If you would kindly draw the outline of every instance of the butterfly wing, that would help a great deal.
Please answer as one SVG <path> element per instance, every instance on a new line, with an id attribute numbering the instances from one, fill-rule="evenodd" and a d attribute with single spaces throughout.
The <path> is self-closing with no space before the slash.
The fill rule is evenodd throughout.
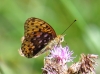
<path id="1" fill-rule="evenodd" d="M 56 37 L 56 34 L 54 30 L 49 24 L 42 20 L 37 18 L 32 17 L 32 18 L 27 19 L 24 26 L 24 31 L 25 29 L 24 35 L 24 39 L 21 46 L 21 50 L 24 55 L 25 56 L 29 58 L 32 58 L 33 57 L 41 51 L 48 43 Z"/>

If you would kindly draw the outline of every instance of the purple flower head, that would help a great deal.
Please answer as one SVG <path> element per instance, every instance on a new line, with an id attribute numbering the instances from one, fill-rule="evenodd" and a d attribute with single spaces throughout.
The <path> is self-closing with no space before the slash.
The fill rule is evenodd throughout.
<path id="1" fill-rule="evenodd" d="M 74 57 L 71 57 L 73 53 L 74 52 L 70 51 L 68 46 L 64 47 L 64 49 L 61 45 L 59 46 L 55 46 L 53 50 L 50 51 L 50 57 L 54 58 L 54 60 L 55 58 L 57 62 L 63 64 L 65 64 L 67 62 L 71 62 L 72 61 Z"/>

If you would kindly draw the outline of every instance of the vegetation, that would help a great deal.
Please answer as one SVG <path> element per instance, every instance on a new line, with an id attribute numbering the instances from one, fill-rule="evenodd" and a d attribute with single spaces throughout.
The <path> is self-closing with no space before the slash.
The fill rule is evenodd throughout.
<path id="1" fill-rule="evenodd" d="M 70 50 L 74 51 L 74 56 L 76 56 L 79 58 L 78 56 L 82 53 L 88 54 L 91 53 L 96 54 L 100 54 L 100 7 L 100 0 L 58 0 L 0 0 L 0 74 L 41 74 L 42 72 L 41 68 L 43 67 L 43 57 L 47 54 L 44 54 L 40 56 L 37 58 L 33 58 L 29 59 L 24 57 L 21 57 L 18 52 L 18 48 L 19 50 L 21 46 L 21 38 L 24 34 L 24 23 L 28 17 L 35 17 L 40 18 L 44 20 L 50 24 L 55 30 L 57 34 L 61 34 L 76 18 L 77 21 L 64 33 L 66 34 L 65 38 L 65 42 L 66 42 L 70 49 Z M 98 69 L 99 68 L 96 68 L 97 74 L 99 74 L 100 72 Z M 74 61 L 78 60 L 79 59 L 75 59 Z M 66 45 L 64 42 L 63 45 Z M 98 60 L 99 61 L 100 63 L 100 60 Z"/>

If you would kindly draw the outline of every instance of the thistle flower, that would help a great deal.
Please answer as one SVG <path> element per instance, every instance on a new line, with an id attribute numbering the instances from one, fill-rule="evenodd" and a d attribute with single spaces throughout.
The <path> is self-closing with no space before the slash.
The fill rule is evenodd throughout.
<path id="1" fill-rule="evenodd" d="M 67 62 L 72 62 L 72 61 L 74 57 L 71 57 L 73 53 L 74 52 L 70 51 L 68 46 L 64 47 L 64 48 L 60 45 L 59 47 L 55 46 L 53 51 L 52 49 L 50 52 L 49 58 L 50 57 L 51 57 L 57 60 L 55 61 L 61 64 L 65 64 Z"/>
<path id="2" fill-rule="evenodd" d="M 74 52 L 70 51 L 68 46 L 64 47 L 64 49 L 61 45 L 59 46 L 55 46 L 53 50 L 51 50 L 49 56 L 45 57 L 44 62 L 44 68 L 42 68 L 43 70 L 43 74 L 66 74 L 68 67 L 67 69 L 67 64 L 65 63 L 69 62 L 73 62 L 71 61 L 75 58 L 73 57 L 71 57 L 73 53 Z"/>

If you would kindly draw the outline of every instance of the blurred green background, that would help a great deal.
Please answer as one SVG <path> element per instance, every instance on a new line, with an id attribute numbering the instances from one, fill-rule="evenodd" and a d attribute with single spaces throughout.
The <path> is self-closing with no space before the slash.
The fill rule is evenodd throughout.
<path id="1" fill-rule="evenodd" d="M 90 54 L 95 54 L 99 55 L 100 53 L 100 0 L 0 0 L 0 74 L 41 74 L 42 70 L 41 69 L 43 66 L 43 57 L 47 54 L 44 54 L 40 56 L 37 58 L 28 59 L 24 57 L 21 57 L 18 52 L 18 49 L 20 49 L 21 43 L 21 37 L 23 36 L 24 32 L 24 23 L 28 17 L 35 17 L 40 18 L 44 20 L 50 24 L 55 30 L 57 34 L 61 34 L 76 18 L 77 21 L 64 33 L 66 34 L 65 39 L 66 42 L 70 49 L 70 50 L 74 51 L 74 55 L 72 56 L 77 56 L 77 58 L 73 62 L 78 61 L 79 56 L 81 53 Z M 100 71 L 98 70 L 99 64 L 96 68 L 96 74 L 100 74 Z M 100 59 L 98 59 L 97 62 L 100 62 Z"/>

